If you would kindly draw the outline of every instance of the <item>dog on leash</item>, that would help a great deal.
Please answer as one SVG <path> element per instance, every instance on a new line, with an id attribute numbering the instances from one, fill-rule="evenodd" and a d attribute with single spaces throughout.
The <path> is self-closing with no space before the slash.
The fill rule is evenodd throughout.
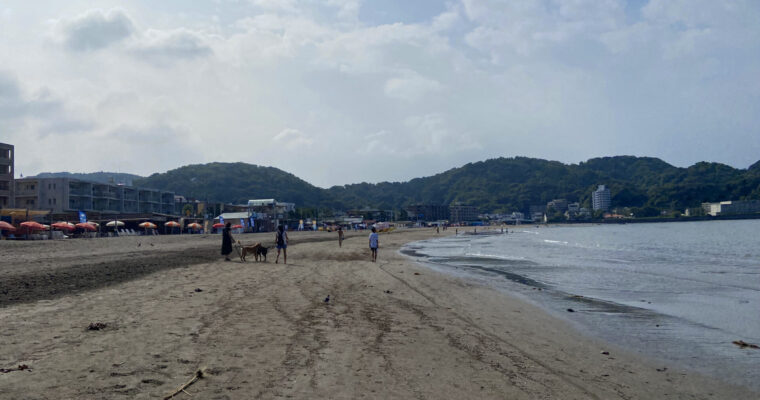
<path id="1" fill-rule="evenodd" d="M 268 248 L 263 246 L 259 246 L 256 250 L 255 257 L 256 261 L 260 260 L 266 262 Z"/>
<path id="2" fill-rule="evenodd" d="M 240 257 L 242 261 L 246 261 L 246 256 L 249 254 L 253 254 L 255 258 L 255 262 L 261 260 L 266 262 L 267 248 L 261 245 L 261 243 L 257 243 L 250 245 L 242 245 L 242 243 L 239 243 L 241 247 L 241 252 Z"/>

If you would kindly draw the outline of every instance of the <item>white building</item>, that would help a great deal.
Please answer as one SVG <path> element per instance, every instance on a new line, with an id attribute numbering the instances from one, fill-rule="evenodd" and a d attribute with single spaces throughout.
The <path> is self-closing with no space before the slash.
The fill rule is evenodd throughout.
<path id="1" fill-rule="evenodd" d="M 592 192 L 592 196 L 593 210 L 602 210 L 606 211 L 609 210 L 611 203 L 611 194 L 609 189 L 604 185 L 599 185 L 596 191 Z"/>

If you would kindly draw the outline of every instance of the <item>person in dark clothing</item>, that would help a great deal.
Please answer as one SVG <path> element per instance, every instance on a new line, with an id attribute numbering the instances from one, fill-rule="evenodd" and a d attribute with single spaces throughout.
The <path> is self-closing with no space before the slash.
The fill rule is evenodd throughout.
<path id="1" fill-rule="evenodd" d="M 277 255 L 275 263 L 277 264 L 279 259 L 280 253 L 282 251 L 284 259 L 284 264 L 287 264 L 287 248 L 288 238 L 287 234 L 284 230 L 283 225 L 279 225 L 276 235 L 275 241 L 277 249 Z"/>
<path id="2" fill-rule="evenodd" d="M 226 221 L 225 227 L 222 233 L 222 243 L 221 254 L 225 256 L 225 261 L 230 261 L 229 254 L 232 253 L 232 244 L 234 240 L 231 234 L 231 223 Z"/>

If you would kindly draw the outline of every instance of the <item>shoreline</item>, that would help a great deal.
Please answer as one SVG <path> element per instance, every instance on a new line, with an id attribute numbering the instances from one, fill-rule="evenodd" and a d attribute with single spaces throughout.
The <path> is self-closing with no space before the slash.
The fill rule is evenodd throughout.
<path id="1" fill-rule="evenodd" d="M 329 233 L 291 234 L 288 265 L 274 264 L 275 251 L 270 251 L 267 263 L 209 260 L 155 271 L 137 278 L 43 299 L 0 306 L 0 333 L 6 342 L 0 355 L 2 369 L 25 363 L 32 370 L 0 374 L 0 398 L 153 398 L 165 395 L 189 379 L 198 368 L 207 368 L 207 376 L 186 390 L 200 398 L 401 398 L 658 398 L 740 398 L 758 395 L 744 388 L 727 385 L 699 375 L 662 366 L 582 335 L 563 321 L 518 298 L 436 272 L 397 252 L 404 244 L 437 236 L 433 230 L 401 230 L 380 236 L 378 264 L 370 263 L 365 232 L 347 235 L 343 248 L 337 247 L 337 237 Z M 135 243 L 116 238 L 96 249 L 77 243 L 61 245 L 62 259 L 54 266 L 30 266 L 41 270 L 76 265 L 77 254 L 90 250 L 93 266 L 103 260 L 136 259 Z M 159 238 L 148 252 L 173 252 L 206 247 L 218 255 L 219 238 L 209 237 L 183 242 Z M 11 250 L 10 258 L 33 261 L 50 255 L 26 254 L 32 248 Z M 93 322 L 106 323 L 105 330 L 91 331 L 86 328 Z M 252 235 L 240 235 L 241 240 L 260 240 Z M 3 278 L 19 271 L 2 269 Z"/>

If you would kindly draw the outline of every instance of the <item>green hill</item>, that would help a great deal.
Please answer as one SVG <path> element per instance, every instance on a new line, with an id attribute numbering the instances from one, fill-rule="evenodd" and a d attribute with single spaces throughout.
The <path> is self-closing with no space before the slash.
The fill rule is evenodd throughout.
<path id="1" fill-rule="evenodd" d="M 134 180 L 142 176 L 126 173 L 102 172 L 86 173 L 81 173 L 59 172 L 54 173 L 48 172 L 39 173 L 34 177 L 41 178 L 68 178 L 92 181 L 102 183 L 112 183 L 128 185 L 132 185 Z"/>
<path id="2" fill-rule="evenodd" d="M 135 179 L 134 185 L 137 186 L 171 191 L 194 199 L 244 204 L 251 199 L 275 198 L 281 201 L 295 202 L 299 206 L 319 205 L 325 190 L 316 187 L 290 174 L 276 168 L 259 166 L 243 163 L 216 163 L 190 165 L 171 170 L 165 173 L 155 174 L 145 178 Z"/>
<path id="3" fill-rule="evenodd" d="M 680 209 L 699 206 L 701 202 L 734 199 L 760 198 L 760 171 L 757 163 L 747 170 L 736 169 L 724 164 L 701 162 L 687 168 L 675 167 L 657 158 L 626 156 L 593 158 L 575 165 L 526 157 L 500 158 L 467 164 L 435 175 L 402 182 L 361 183 L 321 189 L 279 169 L 240 163 L 216 163 L 188 166 L 134 181 L 134 185 L 169 190 L 194 198 L 236 203 L 243 203 L 250 198 L 272 198 L 296 203 L 298 207 L 316 207 L 342 210 L 366 207 L 386 209 L 399 209 L 414 203 L 448 204 L 457 202 L 477 206 L 483 211 L 504 212 L 527 209 L 534 204 L 545 204 L 552 199 L 563 198 L 590 207 L 592 191 L 601 183 L 611 188 L 613 206 L 646 207 L 661 209 Z"/>

